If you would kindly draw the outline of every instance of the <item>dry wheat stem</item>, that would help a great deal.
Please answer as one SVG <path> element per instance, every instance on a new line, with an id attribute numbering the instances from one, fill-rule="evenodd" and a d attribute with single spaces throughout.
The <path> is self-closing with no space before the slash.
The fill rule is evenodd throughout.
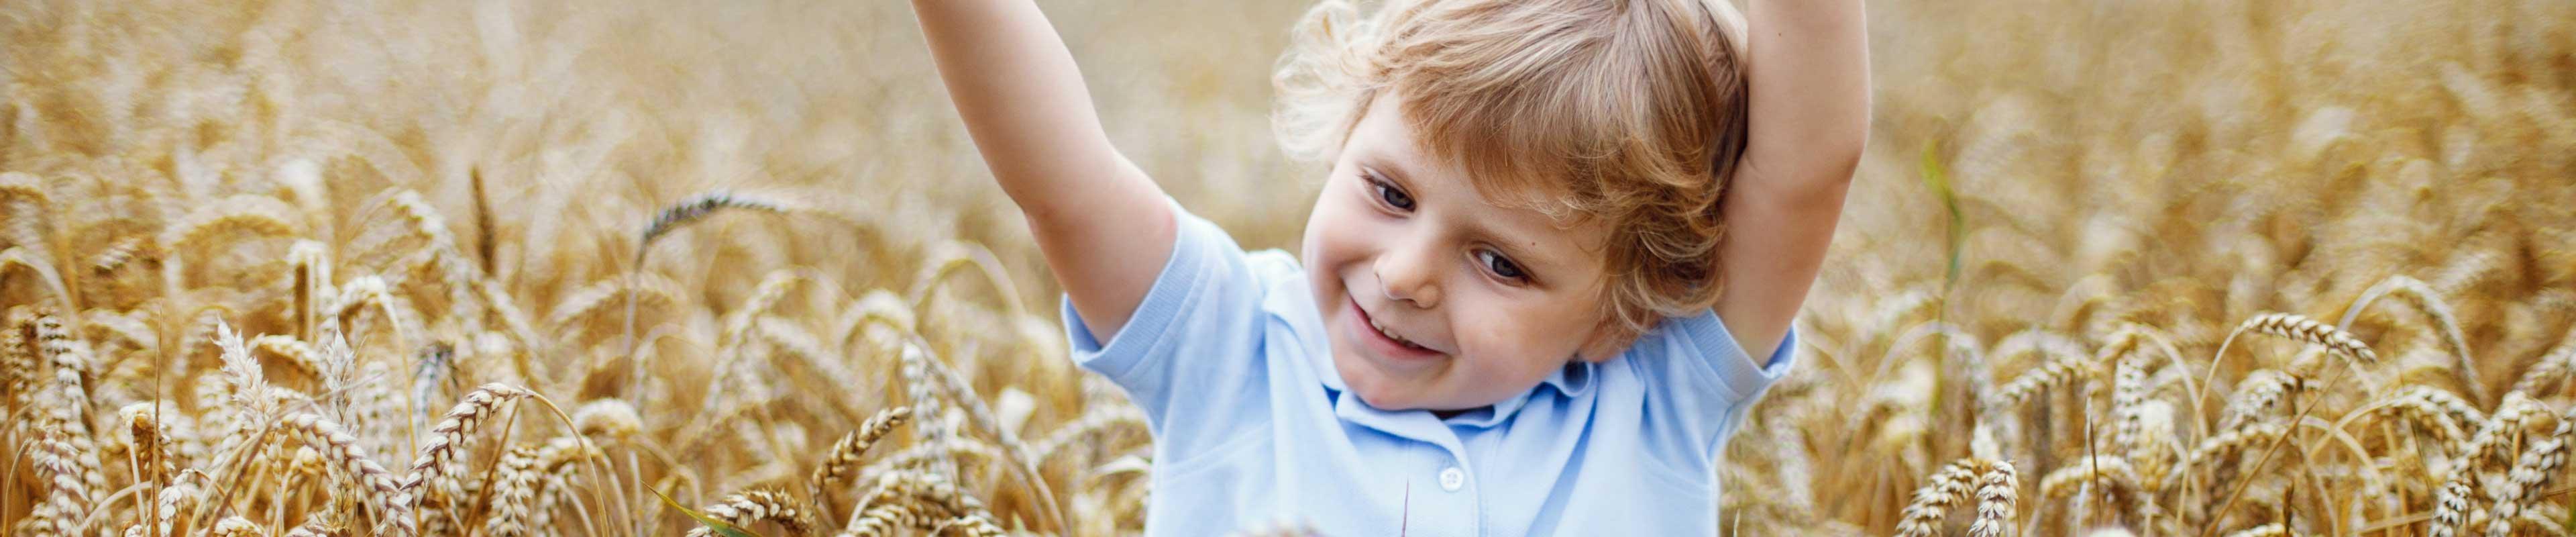
<path id="1" fill-rule="evenodd" d="M 656 214 L 639 234 L 632 264 L 627 272 L 627 278 L 634 278 L 642 272 L 652 245 L 662 236 L 676 229 L 701 220 L 718 211 L 728 209 L 744 209 L 778 213 L 788 212 L 788 205 L 756 196 L 746 196 L 723 192 L 712 192 L 698 195 L 667 206 Z M 641 394 L 638 387 L 644 372 L 640 361 L 635 354 L 635 304 L 633 296 L 628 295 L 622 334 L 623 342 L 621 356 L 631 362 L 624 393 L 641 409 Z"/>
<path id="2" fill-rule="evenodd" d="M 2348 330 L 2354 320 L 2380 297 L 2393 294 L 2427 315 L 2437 324 L 2438 333 L 2453 349 L 2451 362 L 2460 382 L 2468 391 L 2469 401 L 2480 403 L 2489 400 L 2485 386 L 2478 376 L 2472 355 L 2459 327 L 2452 309 L 2432 287 L 2417 279 L 2403 275 L 2393 275 L 2372 286 L 2350 307 L 2336 325 L 2337 331 Z"/>

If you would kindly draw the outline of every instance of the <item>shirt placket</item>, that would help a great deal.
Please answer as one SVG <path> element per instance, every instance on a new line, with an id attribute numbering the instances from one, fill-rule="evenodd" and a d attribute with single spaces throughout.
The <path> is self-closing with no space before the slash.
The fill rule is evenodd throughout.
<path id="1" fill-rule="evenodd" d="M 1370 428 L 1410 443 L 1411 447 L 1398 452 L 1395 466 L 1368 465 L 1398 473 L 1405 484 L 1402 534 L 1409 536 L 1482 536 L 1481 501 L 1473 467 L 1456 432 L 1426 412 L 1387 412 L 1368 408 L 1347 392 L 1338 393 L 1337 414 L 1344 420 Z"/>
<path id="2" fill-rule="evenodd" d="M 1424 492 L 1415 494 L 1415 509 L 1428 508 L 1429 516 L 1416 516 L 1412 519 L 1426 523 L 1426 529 L 1433 531 L 1416 535 L 1482 536 L 1481 494 L 1474 466 L 1454 438 L 1444 444 L 1435 442 L 1423 451 L 1430 458 L 1415 471 L 1428 486 L 1415 489 Z"/>

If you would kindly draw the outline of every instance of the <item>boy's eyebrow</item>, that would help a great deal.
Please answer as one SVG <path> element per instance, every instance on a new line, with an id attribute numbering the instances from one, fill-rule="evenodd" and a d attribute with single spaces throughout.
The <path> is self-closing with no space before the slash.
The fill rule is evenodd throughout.
<path id="1" fill-rule="evenodd" d="M 1528 240 L 1524 242 L 1515 242 L 1509 238 L 1520 234 L 1515 231 L 1527 231 L 1492 225 L 1483 221 L 1472 221 L 1469 226 L 1471 237 L 1493 245 L 1513 261 L 1526 267 L 1535 265 L 1541 268 L 1557 268 L 1561 263 L 1559 248 L 1552 248 L 1537 240 Z"/>
<path id="2" fill-rule="evenodd" d="M 1410 190 L 1411 186 L 1408 173 L 1404 169 L 1406 165 L 1402 157 L 1376 152 L 1366 152 L 1361 154 L 1359 166 L 1372 173 L 1384 175 L 1384 179 L 1406 187 Z"/>

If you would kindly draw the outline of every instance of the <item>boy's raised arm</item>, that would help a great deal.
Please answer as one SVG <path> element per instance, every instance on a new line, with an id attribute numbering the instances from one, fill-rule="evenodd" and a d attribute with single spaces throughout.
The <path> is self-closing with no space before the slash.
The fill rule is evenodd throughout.
<path id="1" fill-rule="evenodd" d="M 1868 135 L 1870 112 L 1866 27 L 1862 0 L 1752 0 L 1748 8 L 1748 139 L 1744 154 L 1721 205 L 1727 228 L 1719 269 L 1726 286 L 1716 309 L 1735 337 L 1757 361 L 1764 358 L 1783 340 L 1817 274 L 1840 213 L 1849 183 Z"/>
<path id="2" fill-rule="evenodd" d="M 943 81 L 981 155 L 1002 189 L 1025 213 L 1035 239 L 1077 313 L 1103 342 L 1119 331 L 1147 293 L 1168 257 L 1175 233 L 1174 217 L 1157 185 L 1113 147 L 1104 132 L 1072 56 L 1033 0 L 915 0 L 913 4 Z"/>

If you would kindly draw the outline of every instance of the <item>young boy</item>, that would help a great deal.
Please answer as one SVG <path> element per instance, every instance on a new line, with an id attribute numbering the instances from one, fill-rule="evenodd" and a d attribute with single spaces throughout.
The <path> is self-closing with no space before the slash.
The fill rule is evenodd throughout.
<path id="1" fill-rule="evenodd" d="M 1757 397 L 1793 365 L 1791 322 L 1818 270 L 1868 129 L 1865 28 L 1860 0 L 1752 0 L 1749 25 L 1723 0 L 1395 0 L 1367 14 L 1333 0 L 1310 11 L 1280 69 L 1277 123 L 1288 148 L 1333 164 L 1305 230 L 1301 255 L 1243 252 L 1223 231 L 1177 206 L 1105 137 L 1071 56 L 1031 0 L 915 0 L 914 5 L 949 92 L 996 181 L 1023 211 L 1067 298 L 1066 319 L 1077 362 L 1122 386 L 1149 417 L 1156 442 L 1147 530 L 1154 535 L 1216 535 L 1277 522 L 1306 522 L 1330 535 L 1711 534 L 1722 445 Z"/>

